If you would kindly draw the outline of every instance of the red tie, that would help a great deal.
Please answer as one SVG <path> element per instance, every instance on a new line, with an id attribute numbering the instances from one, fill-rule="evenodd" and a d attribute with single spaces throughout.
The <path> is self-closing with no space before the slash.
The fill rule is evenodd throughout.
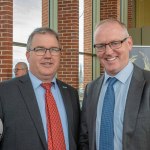
<path id="1" fill-rule="evenodd" d="M 56 104 L 56 103 L 52 94 L 50 90 L 51 88 L 51 84 L 49 83 L 42 83 L 42 87 L 46 90 L 45 96 L 46 102 L 45 100 L 46 110 L 47 121 L 48 137 L 48 150 L 66 150 L 65 142 L 64 137 L 62 126 L 58 110 Z"/>

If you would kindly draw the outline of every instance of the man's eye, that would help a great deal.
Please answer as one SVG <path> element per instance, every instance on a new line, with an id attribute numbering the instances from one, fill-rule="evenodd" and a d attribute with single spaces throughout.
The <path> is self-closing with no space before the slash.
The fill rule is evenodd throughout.
<path id="1" fill-rule="evenodd" d="M 56 47 L 50 49 L 53 51 L 59 51 L 59 48 L 54 48 Z"/>
<path id="2" fill-rule="evenodd" d="M 36 48 L 35 51 L 45 51 L 45 49 L 43 48 Z"/>
<path id="3" fill-rule="evenodd" d="M 120 42 L 111 42 L 111 45 L 114 46 L 120 44 Z"/>
<path id="4" fill-rule="evenodd" d="M 100 44 L 102 45 L 98 45 L 95 47 L 100 48 L 104 48 L 106 46 L 104 45 Z"/>

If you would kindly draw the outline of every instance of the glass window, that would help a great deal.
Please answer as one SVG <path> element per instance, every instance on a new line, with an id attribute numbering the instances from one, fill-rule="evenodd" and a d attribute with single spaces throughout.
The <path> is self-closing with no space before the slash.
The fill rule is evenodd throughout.
<path id="1" fill-rule="evenodd" d="M 42 1 L 40 0 L 25 0 L 27 1 L 21 0 L 13 0 L 14 4 L 13 2 L 13 41 L 16 42 L 26 43 L 27 40 L 29 35 L 33 30 L 34 29 L 38 27 L 41 27 L 42 23 Z"/>
<path id="2" fill-rule="evenodd" d="M 13 0 L 13 68 L 16 63 L 20 61 L 27 62 L 26 55 L 25 56 L 26 50 L 26 44 L 28 37 L 35 28 L 43 26 L 42 25 L 42 1 L 40 0 L 25 0 L 27 1 L 21 0 Z M 14 74 L 13 75 L 14 77 Z"/>
<path id="3" fill-rule="evenodd" d="M 83 100 L 83 94 L 84 90 L 83 92 L 84 86 L 83 84 L 84 80 L 84 70 L 83 72 L 84 68 L 84 56 L 83 51 L 84 53 L 84 47 L 83 45 L 84 41 L 83 43 L 84 37 L 83 38 L 84 32 L 83 34 L 84 30 L 84 0 L 80 0 L 79 3 L 79 94 L 80 100 Z"/>

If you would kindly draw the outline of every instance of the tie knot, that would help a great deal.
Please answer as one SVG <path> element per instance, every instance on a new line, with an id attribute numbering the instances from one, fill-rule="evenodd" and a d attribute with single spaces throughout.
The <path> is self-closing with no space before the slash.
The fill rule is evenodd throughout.
<path id="1" fill-rule="evenodd" d="M 51 86 L 51 83 L 42 83 L 41 86 L 46 90 L 50 90 Z"/>
<path id="2" fill-rule="evenodd" d="M 108 86 L 113 86 L 114 84 L 117 80 L 115 77 L 111 77 L 109 78 L 109 82 Z"/>

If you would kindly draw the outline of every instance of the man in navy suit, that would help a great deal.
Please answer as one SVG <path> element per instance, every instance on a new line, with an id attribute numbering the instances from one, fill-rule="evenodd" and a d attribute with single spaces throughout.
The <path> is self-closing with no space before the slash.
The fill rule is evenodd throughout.
<path id="1" fill-rule="evenodd" d="M 104 66 L 105 72 L 102 76 L 88 84 L 85 90 L 81 118 L 80 145 L 80 150 L 105 150 L 106 146 L 104 149 L 100 149 L 100 146 L 103 145 L 103 140 L 109 147 L 111 144 L 110 150 L 150 150 L 150 85 L 150 72 L 141 69 L 129 61 L 129 52 L 131 51 L 133 44 L 131 36 L 129 36 L 126 26 L 122 23 L 115 19 L 106 19 L 98 24 L 95 31 L 94 36 L 94 45 L 96 52 L 102 66 Z M 101 124 L 103 108 L 105 94 L 108 84 L 107 79 L 111 77 L 117 78 L 117 82 L 113 85 L 115 96 L 115 104 L 111 119 L 108 112 L 109 120 L 113 120 L 111 131 L 113 130 L 112 138 L 102 138 L 100 136 L 103 132 L 100 126 L 106 123 Z M 105 135 L 111 135 L 106 131 L 109 131 L 109 126 L 105 126 L 106 130 Z M 111 139 L 109 144 L 107 139 Z M 106 118 L 102 120 L 106 122 Z M 111 102 L 107 105 L 108 108 Z"/>
<path id="2" fill-rule="evenodd" d="M 80 112 L 78 95 L 77 90 L 61 81 L 56 78 L 56 73 L 60 65 L 61 51 L 59 40 L 59 38 L 56 32 L 48 28 L 38 28 L 33 31 L 29 37 L 27 44 L 27 49 L 26 56 L 29 63 L 29 71 L 26 75 L 4 82 L 0 84 L 0 118 L 2 119 L 3 127 L 3 133 L 0 145 L 0 150 L 48 150 L 48 146 L 47 141 L 48 141 L 47 126 L 46 114 L 45 105 L 45 91 L 41 84 L 44 83 L 52 83 L 52 87 L 51 90 L 56 103 L 60 118 L 63 131 L 64 138 L 66 150 L 77 150 L 78 133 L 79 121 L 79 112 Z M 61 142 L 58 137 L 57 143 Z"/>

